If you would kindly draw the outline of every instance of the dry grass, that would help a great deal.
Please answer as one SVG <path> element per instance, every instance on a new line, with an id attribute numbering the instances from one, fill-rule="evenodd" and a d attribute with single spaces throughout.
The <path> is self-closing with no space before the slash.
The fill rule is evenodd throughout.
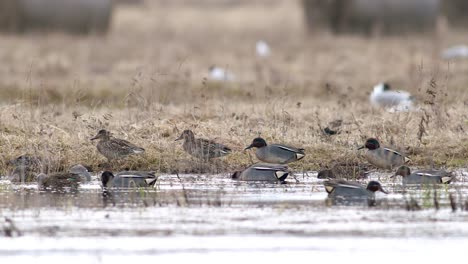
<path id="1" fill-rule="evenodd" d="M 146 154 L 125 160 L 125 166 L 162 171 L 188 171 L 201 166 L 182 151 L 180 143 L 173 141 L 183 129 L 192 128 L 198 136 L 219 140 L 235 149 L 234 154 L 208 166 L 221 171 L 227 171 L 244 166 L 256 158 L 242 151 L 258 134 L 272 142 L 281 142 L 306 148 L 306 159 L 291 166 L 298 170 L 316 169 L 335 158 L 361 159 L 356 147 L 368 137 L 378 137 L 384 144 L 395 146 L 407 151 L 417 165 L 467 166 L 468 153 L 467 114 L 468 61 L 447 62 L 439 59 L 439 50 L 451 45 L 468 42 L 460 32 L 441 32 L 436 36 L 419 36 L 363 38 L 356 36 L 333 36 L 324 32 L 309 37 L 304 35 L 300 10 L 294 1 L 257 1 L 231 4 L 226 8 L 220 4 L 182 6 L 171 1 L 151 1 L 142 7 L 128 7 L 116 10 L 112 32 L 105 38 L 94 36 L 80 37 L 57 34 L 1 35 L 0 77 L 0 160 L 4 174 L 9 170 L 5 163 L 11 158 L 26 153 L 40 156 L 53 162 L 53 171 L 78 162 L 96 167 L 104 161 L 89 139 L 101 128 L 109 129 L 117 136 L 131 141 L 147 149 Z M 372 85 L 386 79 L 394 86 L 415 93 L 423 112 L 393 114 L 370 107 L 367 99 Z M 213 64 L 228 68 L 237 76 L 233 83 L 214 83 L 206 80 L 208 67 Z M 272 46 L 273 55 L 266 59 L 255 58 L 254 43 L 263 38 Z M 344 119 L 343 133 L 331 137 L 323 135 L 320 128 L 337 119 Z"/>

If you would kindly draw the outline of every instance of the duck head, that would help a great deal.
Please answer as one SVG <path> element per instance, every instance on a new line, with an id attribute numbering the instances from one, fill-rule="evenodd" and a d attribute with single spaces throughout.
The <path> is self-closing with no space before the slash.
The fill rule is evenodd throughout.
<path id="1" fill-rule="evenodd" d="M 231 179 L 239 179 L 240 176 L 242 172 L 240 171 L 236 171 L 231 175 Z"/>
<path id="2" fill-rule="evenodd" d="M 48 177 L 49 176 L 44 173 L 41 173 L 37 175 L 36 178 L 37 183 L 38 181 L 38 185 L 39 187 L 43 186 L 44 182 Z"/>
<path id="3" fill-rule="evenodd" d="M 397 170 L 395 174 L 395 175 L 390 176 L 392 177 L 392 178 L 396 176 L 400 176 L 405 177 L 410 175 L 411 173 L 411 171 L 409 167 L 405 166 L 400 166 Z"/>
<path id="4" fill-rule="evenodd" d="M 266 141 L 262 138 L 255 138 L 249 146 L 244 149 L 246 150 L 256 147 L 254 148 L 259 148 L 267 146 L 267 145 Z"/>
<path id="5" fill-rule="evenodd" d="M 318 173 L 317 178 L 320 179 L 328 179 L 335 178 L 334 173 L 329 169 L 324 169 L 326 170 L 322 170 Z"/>
<path id="6" fill-rule="evenodd" d="M 98 134 L 94 137 L 90 139 L 92 140 L 101 139 L 106 139 L 110 138 L 111 134 L 109 131 L 102 129 L 103 130 L 99 130 Z"/>
<path id="7" fill-rule="evenodd" d="M 183 139 L 186 141 L 193 141 L 195 138 L 194 133 L 190 130 L 184 130 L 180 136 L 176 139 L 174 140 L 177 141 Z"/>
<path id="8" fill-rule="evenodd" d="M 369 138 L 365 143 L 365 145 L 358 148 L 358 150 L 365 148 L 366 148 L 370 150 L 374 150 L 380 148 L 380 144 L 378 140 L 374 138 Z"/>
<path id="9" fill-rule="evenodd" d="M 113 173 L 109 171 L 104 171 L 101 176 L 101 180 L 103 188 L 104 187 L 108 186 L 107 185 L 114 177 Z"/>
<path id="10" fill-rule="evenodd" d="M 375 181 L 370 181 L 367 186 L 367 190 L 372 192 L 374 193 L 378 191 L 380 191 L 386 194 L 388 194 L 388 192 L 384 190 L 379 182 Z"/>

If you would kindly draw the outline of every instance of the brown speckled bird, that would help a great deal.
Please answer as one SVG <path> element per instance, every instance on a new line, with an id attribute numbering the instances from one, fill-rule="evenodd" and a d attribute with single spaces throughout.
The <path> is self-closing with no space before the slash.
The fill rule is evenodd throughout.
<path id="1" fill-rule="evenodd" d="M 118 159 L 124 158 L 132 154 L 138 154 L 142 153 L 146 150 L 137 146 L 125 140 L 116 138 L 112 136 L 110 132 L 105 130 L 100 130 L 96 136 L 91 139 L 92 140 L 100 139 L 97 145 L 98 151 L 107 158 L 109 162 L 113 160 Z"/>
<path id="2" fill-rule="evenodd" d="M 175 141 L 184 139 L 183 148 L 187 153 L 197 158 L 207 160 L 213 158 L 221 157 L 227 155 L 231 153 L 231 149 L 223 144 L 220 144 L 210 140 L 199 138 L 195 138 L 194 133 L 190 130 L 185 130 Z"/>
<path id="3" fill-rule="evenodd" d="M 57 173 L 49 175 L 43 174 L 45 173 L 40 173 L 37 177 L 38 189 L 43 190 L 51 190 L 55 191 L 59 190 L 64 190 L 65 188 L 69 188 L 72 190 L 77 190 L 79 186 L 81 179 L 79 175 L 72 173 L 65 172 L 63 173 Z"/>

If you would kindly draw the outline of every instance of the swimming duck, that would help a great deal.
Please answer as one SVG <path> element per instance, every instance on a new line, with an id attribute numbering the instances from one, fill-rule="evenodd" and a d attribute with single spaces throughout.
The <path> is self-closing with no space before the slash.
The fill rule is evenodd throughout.
<path id="1" fill-rule="evenodd" d="M 375 205 L 375 192 L 380 191 L 388 195 L 388 192 L 384 190 L 379 182 L 375 181 L 370 181 L 366 187 L 365 187 L 358 183 L 341 180 L 337 180 L 335 181 L 328 181 L 324 182 L 325 189 L 328 194 L 328 198 L 332 203 L 336 205 L 341 204 L 345 205 L 346 204 L 366 203 L 370 206 Z"/>
<path id="2" fill-rule="evenodd" d="M 72 190 L 77 190 L 79 186 L 80 180 L 81 182 L 81 177 L 77 174 L 66 172 L 61 173 L 56 173 L 48 175 L 44 173 L 40 173 L 36 178 L 38 183 L 38 190 L 49 190 L 60 191 L 66 188 L 70 188 Z"/>
<path id="3" fill-rule="evenodd" d="M 91 181 L 91 175 L 86 167 L 80 164 L 78 164 L 73 166 L 69 169 L 69 173 L 71 173 L 76 174 L 80 176 L 80 181 L 83 182 L 87 182 Z"/>
<path id="4" fill-rule="evenodd" d="M 399 91 L 391 90 L 389 83 L 380 83 L 374 87 L 372 92 L 370 95 L 370 101 L 373 106 L 383 107 L 392 112 L 403 111 L 409 111 L 413 110 L 413 97 L 408 92 L 404 91 Z"/>
<path id="5" fill-rule="evenodd" d="M 317 176 L 318 179 L 362 179 L 367 178 L 369 172 L 369 168 L 364 164 L 356 162 L 338 162 L 333 165 L 330 169 L 324 169 L 320 171 Z"/>
<path id="6" fill-rule="evenodd" d="M 200 138 L 195 138 L 194 133 L 190 130 L 186 130 L 175 140 L 177 141 L 182 139 L 184 140 L 183 147 L 184 151 L 193 156 L 200 159 L 206 160 L 219 157 L 225 156 L 231 153 L 232 150 L 228 147 L 222 144 L 217 143 L 211 140 L 204 139 Z"/>
<path id="7" fill-rule="evenodd" d="M 278 182 L 276 181 L 283 182 L 288 177 L 289 173 L 287 165 L 269 164 L 260 163 L 258 164 L 254 164 L 242 171 L 235 171 L 231 178 L 235 180 L 246 181 L 261 181 Z"/>
<path id="8" fill-rule="evenodd" d="M 381 147 L 379 141 L 374 138 L 369 138 L 365 143 L 365 145 L 358 148 L 359 149 L 367 148 L 368 149 L 365 156 L 369 163 L 379 168 L 386 169 L 392 169 L 402 165 L 406 162 L 410 160 L 402 154 L 394 150 L 389 149 Z"/>
<path id="9" fill-rule="evenodd" d="M 422 170 L 416 171 L 412 173 L 409 167 L 405 166 L 400 166 L 393 177 L 398 176 L 402 176 L 402 182 L 405 186 L 405 184 L 447 184 L 451 182 L 454 178 L 453 173 L 442 170 Z"/>
<path id="10" fill-rule="evenodd" d="M 93 140 L 99 139 L 97 146 L 98 151 L 107 158 L 109 162 L 115 159 L 118 159 L 126 157 L 132 154 L 141 154 L 146 150 L 137 146 L 125 140 L 116 138 L 112 136 L 110 132 L 103 129 L 98 132 L 98 134 L 94 137 L 90 139 Z"/>
<path id="11" fill-rule="evenodd" d="M 141 171 L 123 171 L 118 173 L 114 175 L 111 171 L 104 171 L 101 176 L 101 181 L 103 188 L 123 188 L 146 187 L 151 187 L 155 185 L 157 178 L 153 172 Z"/>
<path id="12" fill-rule="evenodd" d="M 296 161 L 300 160 L 305 157 L 304 149 L 297 148 L 289 146 L 279 144 L 275 144 L 267 145 L 266 141 L 262 138 L 255 138 L 251 144 L 244 149 L 247 150 L 256 147 L 257 149 L 255 153 L 257 158 L 261 161 L 269 163 L 278 164 L 285 164 Z"/>

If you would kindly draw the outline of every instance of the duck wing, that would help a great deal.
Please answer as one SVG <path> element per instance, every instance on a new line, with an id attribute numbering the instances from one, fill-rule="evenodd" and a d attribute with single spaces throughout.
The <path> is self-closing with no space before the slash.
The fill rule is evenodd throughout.
<path id="1" fill-rule="evenodd" d="M 145 151 L 145 149 L 137 146 L 134 144 L 126 140 L 115 138 L 112 139 L 108 141 L 109 147 L 109 149 L 124 150 L 125 150 L 132 153 L 141 153 Z"/>
<path id="2" fill-rule="evenodd" d="M 384 150 L 385 151 L 390 152 L 397 155 L 402 157 L 403 158 L 404 158 L 405 163 L 411 161 L 410 159 L 401 153 L 397 151 L 387 148 L 383 148 Z"/>
<path id="3" fill-rule="evenodd" d="M 290 152 L 304 154 L 304 149 L 300 148 L 298 148 L 282 145 L 276 144 L 272 144 L 275 146 L 282 149 Z"/>
<path id="4" fill-rule="evenodd" d="M 197 139 L 197 144 L 201 146 L 201 147 L 205 152 L 212 153 L 220 152 L 223 154 L 229 154 L 232 150 L 228 147 L 224 145 L 211 140 L 205 139 L 200 139 Z"/>
<path id="5" fill-rule="evenodd" d="M 328 193 L 332 193 L 334 189 L 338 187 L 343 188 L 359 189 L 363 188 L 359 183 L 346 181 L 344 180 L 331 180 L 324 182 L 325 189 L 327 192 Z"/>

